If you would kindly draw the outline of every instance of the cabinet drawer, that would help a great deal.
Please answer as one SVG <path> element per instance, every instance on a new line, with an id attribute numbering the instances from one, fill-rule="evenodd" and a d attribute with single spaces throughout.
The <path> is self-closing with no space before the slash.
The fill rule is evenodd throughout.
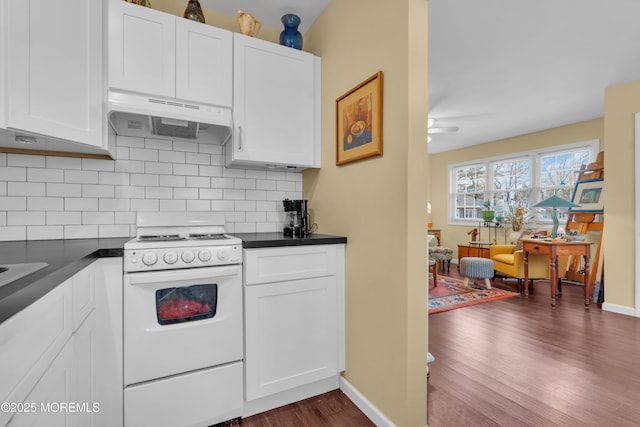
<path id="1" fill-rule="evenodd" d="M 26 397 L 71 336 L 72 312 L 71 305 L 71 281 L 68 280 L 19 313 L 0 324 L 0 367 L 0 396 L 1 402 L 22 402 Z M 0 412 L 0 425 L 5 425 L 12 414 L 8 412 Z"/>
<path id="2" fill-rule="evenodd" d="M 528 252 L 532 254 L 550 254 L 551 252 L 551 247 L 548 245 L 533 243 L 524 243 L 523 246 L 523 250 Z"/>
<path id="3" fill-rule="evenodd" d="M 219 423 L 241 416 L 243 400 L 243 365 L 241 361 L 212 368 L 204 369 L 184 374 L 172 376 L 126 388 L 124 392 L 124 425 L 133 427 L 140 426 L 169 427 L 180 426 L 205 426 Z M 211 413 L 218 414 L 212 418 Z M 176 390 L 184 391 L 177 394 Z"/>
<path id="4" fill-rule="evenodd" d="M 336 245 L 311 245 L 309 246 L 302 246 L 279 248 L 249 249 L 244 251 L 245 284 L 249 285 L 327 276 L 332 276 L 336 274 Z"/>

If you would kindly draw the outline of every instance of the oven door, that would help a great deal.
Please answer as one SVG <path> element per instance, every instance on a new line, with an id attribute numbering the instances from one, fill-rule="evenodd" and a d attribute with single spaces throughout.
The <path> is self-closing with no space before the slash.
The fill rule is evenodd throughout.
<path id="1" fill-rule="evenodd" d="M 125 274 L 123 295 L 124 305 L 124 386 L 241 360 L 243 356 L 242 282 L 241 265 L 224 266 Z"/>

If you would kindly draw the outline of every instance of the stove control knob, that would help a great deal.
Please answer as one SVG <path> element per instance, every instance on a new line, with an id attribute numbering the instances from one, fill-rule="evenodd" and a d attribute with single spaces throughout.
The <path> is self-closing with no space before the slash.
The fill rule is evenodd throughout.
<path id="1" fill-rule="evenodd" d="M 195 256 L 193 252 L 189 250 L 184 252 L 183 252 L 181 257 L 184 262 L 187 263 L 192 263 L 195 258 Z"/>
<path id="2" fill-rule="evenodd" d="M 152 266 L 156 263 L 158 259 L 155 253 L 145 253 L 142 258 L 143 263 L 148 266 Z"/>
<path id="3" fill-rule="evenodd" d="M 217 258 L 221 261 L 225 261 L 229 258 L 229 254 L 227 250 L 223 249 L 221 249 L 217 251 Z"/>
<path id="4" fill-rule="evenodd" d="M 202 262 L 206 262 L 210 260 L 212 256 L 211 252 L 208 250 L 203 250 L 198 253 L 198 257 Z"/>
<path id="5" fill-rule="evenodd" d="M 178 258 L 177 254 L 174 252 L 166 252 L 163 257 L 164 261 L 168 264 L 173 264 L 177 262 Z"/>

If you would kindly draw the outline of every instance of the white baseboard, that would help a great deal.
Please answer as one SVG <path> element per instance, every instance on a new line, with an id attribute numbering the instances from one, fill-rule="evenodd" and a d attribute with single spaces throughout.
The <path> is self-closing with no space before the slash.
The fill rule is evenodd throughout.
<path id="1" fill-rule="evenodd" d="M 335 376 L 309 384 L 250 401 L 245 401 L 243 406 L 242 417 L 246 417 L 270 410 L 331 391 L 340 388 L 339 379 L 339 374 Z"/>
<path id="2" fill-rule="evenodd" d="M 394 423 L 390 420 L 348 381 L 344 377 L 340 376 L 340 388 L 343 392 L 377 427 L 396 427 Z"/>
<path id="3" fill-rule="evenodd" d="M 635 307 L 624 306 L 605 302 L 602 305 L 602 310 L 630 316 L 635 317 L 640 317 L 636 313 Z"/>

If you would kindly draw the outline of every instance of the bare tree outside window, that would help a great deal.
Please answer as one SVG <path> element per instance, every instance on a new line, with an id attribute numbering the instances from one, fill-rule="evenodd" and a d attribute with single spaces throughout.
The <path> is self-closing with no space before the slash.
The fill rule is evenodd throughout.
<path id="1" fill-rule="evenodd" d="M 540 186 L 537 199 L 530 202 L 533 203 L 543 200 L 554 195 L 561 197 L 567 200 L 571 200 L 572 195 L 581 165 L 587 165 L 590 161 L 590 152 L 587 148 L 582 150 L 570 151 L 540 156 Z M 547 209 L 536 212 L 536 219 L 540 221 L 552 221 L 551 212 Z M 566 221 L 566 212 L 558 211 L 558 218 L 561 222 Z"/>
<path id="2" fill-rule="evenodd" d="M 483 165 L 471 165 L 456 169 L 455 173 L 456 179 L 455 215 L 456 219 L 476 219 L 481 217 L 482 203 L 484 199 L 484 194 L 486 190 L 486 167 Z"/>
<path id="3" fill-rule="evenodd" d="M 514 159 L 516 160 L 501 161 L 492 163 L 493 175 L 493 202 L 497 216 L 503 216 L 509 211 L 509 207 L 523 204 L 527 204 L 531 191 L 531 171 L 529 159 Z"/>
<path id="4" fill-rule="evenodd" d="M 554 152 L 530 152 L 515 154 L 512 158 L 486 159 L 473 164 L 457 165 L 450 165 L 452 184 L 452 209 L 450 218 L 454 221 L 482 221 L 483 202 L 489 201 L 496 217 L 504 217 L 511 208 L 523 207 L 528 210 L 530 219 L 538 223 L 551 223 L 551 211 L 540 209 L 528 209 L 532 204 L 554 195 L 570 200 L 577 180 L 580 167 L 589 163 L 591 158 L 595 158 L 598 147 L 597 140 L 562 147 Z M 560 221 L 566 220 L 566 213 L 558 211 Z"/>

